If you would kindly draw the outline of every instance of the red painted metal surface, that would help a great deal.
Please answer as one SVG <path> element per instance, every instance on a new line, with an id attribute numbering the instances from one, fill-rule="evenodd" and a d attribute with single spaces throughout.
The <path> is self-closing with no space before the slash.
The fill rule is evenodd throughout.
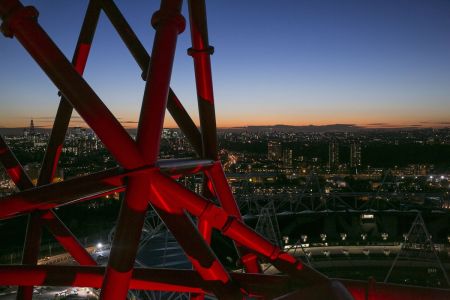
<path id="1" fill-rule="evenodd" d="M 57 168 L 65 136 L 73 109 L 65 99 L 61 98 L 54 124 L 52 132 L 41 168 L 38 180 L 37 185 L 44 185 L 52 182 Z M 55 237 L 66 250 L 80 263 L 90 265 L 96 265 L 96 263 L 64 224 L 59 219 L 53 211 L 48 211 L 39 215 L 41 219 L 45 216 L 43 220 Z M 72 62 L 76 71 L 81 75 L 83 74 L 87 61 L 96 26 L 100 13 L 100 8 L 95 1 L 90 1 L 81 30 Z M 36 265 L 40 246 L 40 231 L 41 224 L 40 220 L 34 220 L 33 215 L 37 213 L 31 213 L 28 221 L 22 260 L 22 264 L 32 264 Z M 17 299 L 32 299 L 33 287 L 19 287 L 17 295 Z"/>
<path id="2" fill-rule="evenodd" d="M 4 141 L 0 138 L 0 160 L 21 192 L 0 199 L 0 219 L 12 218 L 30 212 L 30 218 L 22 266 L 0 266 L 0 285 L 19 285 L 27 287 L 19 290 L 18 299 L 31 299 L 32 285 L 52 285 L 101 287 L 101 299 L 125 299 L 129 289 L 160 290 L 192 293 L 190 299 L 203 299 L 205 294 L 213 294 L 221 299 L 241 299 L 247 296 L 268 299 L 297 299 L 304 296 L 313 299 L 448 299 L 449 291 L 425 289 L 352 281 L 334 281 L 315 271 L 268 241 L 244 223 L 220 163 L 217 159 L 217 138 L 210 56 L 213 50 L 208 41 L 205 0 L 188 0 L 192 47 L 188 52 L 193 56 L 201 127 L 199 131 L 179 100 L 169 87 L 177 38 L 185 26 L 181 10 L 182 0 L 162 0 L 160 10 L 153 15 L 152 23 L 156 30 L 151 58 L 113 1 L 109 0 L 92 0 L 89 5 L 72 62 L 68 61 L 38 23 L 36 9 L 25 7 L 17 0 L 0 0 L 0 16 L 4 35 L 18 40 L 61 92 L 62 96 L 36 188 Z M 85 68 L 100 10 L 104 11 L 142 70 L 146 83 L 136 142 L 131 137 L 81 76 Z M 97 198 L 116 192 L 125 192 L 107 267 L 99 267 L 51 208 Z M 52 183 L 73 108 L 79 113 L 122 167 L 87 175 L 57 183 Z M 135 268 L 134 263 L 145 215 L 149 205 L 154 207 L 159 216 L 170 230 L 194 266 L 192 271 Z M 200 158 L 196 160 L 157 161 L 166 108 L 170 112 Z M 36 266 L 42 225 L 46 226 L 65 249 L 79 262 L 81 266 Z M 227 271 L 215 255 L 209 244 L 213 228 L 234 241 L 246 271 L 243 275 Z M 180 175 L 203 173 L 205 192 L 201 197 L 175 181 Z M 284 274 L 279 277 L 253 273 L 261 272 L 259 257 L 263 257 Z M 220 206 L 213 203 L 214 198 L 218 198 Z M 197 225 L 191 220 L 191 216 L 197 219 Z"/>

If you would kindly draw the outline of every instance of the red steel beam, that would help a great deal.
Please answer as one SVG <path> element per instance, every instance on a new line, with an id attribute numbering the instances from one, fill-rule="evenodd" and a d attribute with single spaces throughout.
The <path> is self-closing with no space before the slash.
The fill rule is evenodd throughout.
<path id="1" fill-rule="evenodd" d="M 213 52 L 213 48 L 209 44 L 206 15 L 206 5 L 204 0 L 189 0 L 189 9 L 192 46 L 188 51 L 189 55 L 193 56 L 195 73 L 198 103 L 202 137 L 203 153 L 203 157 L 217 159 L 217 136 L 215 116 L 214 99 L 212 78 L 210 56 Z M 216 165 L 208 171 L 212 173 L 208 177 L 214 187 L 220 202 L 225 211 L 241 219 L 240 213 L 220 165 Z M 256 256 L 237 245 L 238 252 L 246 258 L 242 260 L 248 272 L 259 272 L 260 268 Z M 206 227 L 210 226 L 206 220 L 200 220 L 201 229 L 207 234 L 212 230 Z"/>
<path id="2" fill-rule="evenodd" d="M 42 226 L 40 218 L 40 212 L 34 212 L 29 215 L 27 222 L 27 226 L 24 245 L 22 255 L 22 264 L 35 265 L 38 258 L 42 234 Z M 11 179 L 20 190 L 26 190 L 35 187 L 19 162 L 2 137 L 0 135 L 0 161 L 3 165 L 7 173 Z M 31 300 L 33 293 L 33 286 L 19 286 L 17 294 L 17 299 Z"/>
<path id="3" fill-rule="evenodd" d="M 46 210 L 71 203 L 83 201 L 122 191 L 124 186 L 124 177 L 130 174 L 140 173 L 144 171 L 124 172 L 117 168 L 75 178 L 45 186 L 38 187 L 11 195 L 0 198 L 0 205 L 2 208 L 0 211 L 0 219 L 5 219 L 17 216 L 25 213 L 29 213 L 35 210 Z"/>
<path id="4" fill-rule="evenodd" d="M 223 266 L 212 251 L 199 232 L 196 227 L 182 209 L 170 203 L 159 194 L 158 190 L 152 189 L 153 193 L 152 202 L 159 204 L 154 205 L 155 210 L 175 237 L 189 259 L 192 263 L 195 270 L 197 270 L 202 279 L 210 285 L 214 294 L 220 299 L 238 299 L 243 297 L 238 287 L 233 281 Z M 164 206 L 164 210 L 159 208 Z"/>
<path id="5" fill-rule="evenodd" d="M 105 267 L 99 267 L 62 266 L 50 265 L 41 265 L 36 267 L 9 265 L 0 266 L 0 285 L 27 284 L 39 286 L 69 286 L 90 287 L 97 288 L 101 287 Z M 130 284 L 130 289 L 149 290 L 159 290 L 173 292 L 210 293 L 210 288 L 195 271 L 188 270 L 142 268 L 134 268 L 133 275 Z M 261 275 L 253 274 L 231 273 L 230 275 L 252 296 L 282 295 L 283 291 L 288 291 L 293 289 L 288 277 L 275 275 Z"/>
<path id="6" fill-rule="evenodd" d="M 58 108 L 57 113 L 45 155 L 42 163 L 37 185 L 43 185 L 51 182 L 55 174 L 61 152 L 64 139 L 70 120 L 73 108 L 67 100 L 62 97 Z M 90 1 L 87 10 L 74 55 L 72 63 L 79 74 L 83 73 L 94 34 L 100 13 L 100 8 L 94 1 Z M 53 211 L 47 211 L 44 215 L 46 216 L 45 220 L 53 220 L 45 223 L 55 237 L 66 250 L 80 263 L 90 265 L 96 265 L 96 263 L 73 235 L 67 227 L 61 222 Z M 31 214 L 27 224 L 27 231 L 25 239 L 24 252 L 22 259 L 22 264 L 31 264 L 36 265 L 39 252 L 41 237 L 41 232 L 38 228 L 42 225 L 34 216 L 35 212 Z M 17 293 L 17 299 L 26 300 L 31 300 L 33 293 L 33 286 L 24 287 L 20 286 Z"/>
<path id="7" fill-rule="evenodd" d="M 68 286 L 102 288 L 103 276 L 105 271 L 104 267 L 59 266 L 53 265 L 25 266 L 13 266 L 0 266 L 0 285 L 15 285 L 19 284 L 23 285 L 46 286 Z M 136 269 L 133 272 L 133 278 L 130 284 L 130 289 L 149 290 L 159 290 L 175 292 L 201 292 L 203 284 L 195 272 L 186 270 L 144 269 Z M 123 299 L 125 298 L 113 297 L 112 299 Z"/>
<path id="8" fill-rule="evenodd" d="M 39 253 L 42 234 L 42 227 L 41 216 L 40 212 L 33 212 L 29 215 L 28 219 L 22 256 L 22 264 L 32 265 L 36 265 L 38 259 Z M 17 297 L 18 300 L 31 300 L 33 295 L 33 286 L 18 286 Z"/>
<path id="9" fill-rule="evenodd" d="M 153 167 L 144 167 L 133 170 L 126 171 L 119 168 L 115 168 L 69 179 L 68 180 L 34 188 L 31 190 L 24 191 L 11 195 L 0 198 L 0 220 L 10 218 L 30 212 L 34 210 L 45 210 L 69 204 L 70 203 L 76 203 L 124 191 L 125 187 L 125 177 L 135 175 L 149 173 Z M 186 174 L 195 174 L 210 167 L 212 162 L 208 160 L 162 160 L 157 162 L 157 168 L 169 175 L 176 177 Z M 15 170 L 21 170 L 20 168 Z"/>
<path id="10" fill-rule="evenodd" d="M 15 184 L 19 190 L 24 190 L 29 189 L 34 187 L 30 179 L 10 149 L 1 135 L 0 136 L 0 161 L 3 165 L 8 175 Z"/>
<path id="11" fill-rule="evenodd" d="M 96 263 L 69 230 L 57 217 L 53 211 L 48 211 L 44 213 L 35 211 L 31 213 L 28 219 L 22 258 L 22 264 L 36 265 L 39 253 L 42 233 L 42 219 L 43 215 L 52 222 L 45 222 L 49 227 L 50 231 L 66 250 L 80 263 L 85 263 L 89 265 L 95 265 Z M 23 190 L 33 188 L 33 184 L 12 152 L 0 135 L 0 150 L 2 154 L 0 160 L 6 167 L 7 172 L 18 187 Z M 20 286 L 17 293 L 17 299 L 31 299 L 33 294 L 33 286 L 24 287 Z"/>
<path id="12" fill-rule="evenodd" d="M 235 200 L 225 175 L 224 171 L 220 162 L 216 160 L 215 165 L 208 169 L 204 171 L 207 176 L 212 184 L 218 199 L 221 205 L 225 212 L 232 216 L 236 217 L 238 220 L 242 221 L 242 217 L 238 206 Z M 259 273 L 262 271 L 256 255 L 240 245 L 235 243 L 239 254 L 241 255 L 241 260 L 244 265 L 247 272 L 254 273 Z"/>
<path id="13" fill-rule="evenodd" d="M 312 283 L 325 282 L 329 280 L 323 275 L 303 264 L 268 241 L 250 228 L 237 218 L 228 214 L 221 208 L 216 206 L 211 202 L 203 198 L 170 179 L 162 174 L 154 173 L 153 183 L 160 194 L 166 199 L 171 199 L 190 213 L 199 218 L 204 218 L 210 222 L 213 227 L 219 230 L 225 235 L 243 246 L 264 256 L 269 259 L 276 268 L 300 280 L 305 283 Z M 152 202 L 156 206 L 159 204 Z M 161 210 L 165 207 L 159 207 Z"/>
<path id="14" fill-rule="evenodd" d="M 0 4 L 0 16 L 3 21 L 2 30 L 6 37 L 15 37 L 29 53 L 39 65 L 86 122 L 94 131 L 109 151 L 124 168 L 131 169 L 144 165 L 141 154 L 130 136 L 92 89 L 78 73 L 37 22 L 38 12 L 32 7 L 24 7 L 18 0 L 2 0 Z"/>
<path id="15" fill-rule="evenodd" d="M 160 11 L 153 16 L 152 23 L 156 29 L 155 41 L 152 52 L 152 57 L 147 77 L 147 83 L 144 95 L 137 137 L 138 146 L 142 151 L 147 164 L 155 164 L 159 151 L 159 146 L 167 100 L 177 35 L 184 30 L 184 18 L 179 14 L 181 9 L 181 1 L 162 1 Z M 176 209 L 176 215 L 157 209 L 159 215 L 174 235 L 193 263 L 196 269 L 205 280 L 218 282 L 214 287 L 214 294 L 226 299 L 229 295 L 237 295 L 238 289 L 232 287 L 230 278 L 210 249 L 204 242 L 193 224 L 181 209 Z M 159 198 L 157 191 L 153 194 L 154 201 L 158 200 L 162 203 L 165 199 Z"/>
<path id="16" fill-rule="evenodd" d="M 59 286 L 74 286 L 100 288 L 103 279 L 104 267 L 60 266 L 52 265 L 27 266 L 7 265 L 1 265 L 0 270 L 0 286 L 10 285 Z M 193 292 L 197 293 L 210 292 L 209 288 L 195 271 L 189 270 L 159 269 L 147 268 L 134 268 L 130 289 L 149 290 L 160 290 L 174 292 Z M 365 281 L 335 279 L 344 285 L 356 300 L 397 299 L 404 299 L 419 300 L 428 299 L 445 300 L 450 298 L 450 290 L 380 283 L 372 283 Z M 238 273 L 229 274 L 250 294 L 254 296 L 262 296 L 273 295 L 273 298 L 294 291 L 296 287 L 288 276 Z M 319 292 L 316 285 L 315 290 Z"/>
<path id="17" fill-rule="evenodd" d="M 202 148 L 201 134 L 197 127 L 197 126 L 191 118 L 186 110 L 172 89 L 169 89 L 167 109 L 173 118 L 192 146 L 197 155 L 201 158 Z"/>
<path id="18" fill-rule="evenodd" d="M 111 249 L 100 296 L 100 299 L 125 299 L 127 295 L 132 274 L 135 259 L 143 225 L 146 211 L 148 206 L 145 200 L 148 196 L 148 177 L 144 175 L 128 177 L 128 183 L 126 189 L 125 197 L 120 210 L 113 242 L 112 241 Z"/>
<path id="19" fill-rule="evenodd" d="M 48 265 L 30 266 L 2 265 L 0 268 L 0 285 L 13 285 L 18 284 L 40 286 L 71 286 L 101 288 L 105 268 L 98 266 L 93 267 L 77 266 L 68 266 Z M 163 269 L 149 268 L 135 268 L 130 283 L 130 289 L 147 290 L 157 290 L 173 292 L 211 293 L 211 287 L 201 279 L 198 273 L 192 270 Z M 287 276 L 238 273 L 229 273 L 250 296 L 279 296 L 288 291 L 292 291 L 295 287 Z"/>
<path id="20" fill-rule="evenodd" d="M 52 182 L 59 160 L 68 126 L 69 124 L 73 109 L 70 103 L 62 95 L 59 105 L 46 151 L 41 168 L 38 181 L 38 185 L 44 185 Z M 77 72 L 81 75 L 83 74 L 87 61 L 100 14 L 100 8 L 98 4 L 95 0 L 91 0 L 89 3 L 78 39 L 72 61 L 72 64 Z"/>
<path id="21" fill-rule="evenodd" d="M 217 160 L 217 136 L 215 115 L 214 100 L 210 56 L 213 52 L 213 47 L 209 46 L 208 36 L 206 14 L 206 6 L 204 0 L 188 0 L 192 46 L 187 53 L 193 57 L 199 111 L 200 123 L 202 138 L 202 155 L 204 157 Z"/>
<path id="22" fill-rule="evenodd" d="M 239 208 L 235 200 L 227 180 L 221 164 L 219 161 L 216 161 L 212 167 L 205 171 L 205 173 L 209 178 L 213 186 L 218 199 L 223 209 L 229 214 L 241 220 L 242 218 Z"/>
<path id="23" fill-rule="evenodd" d="M 42 221 L 54 236 L 55 238 L 63 247 L 79 264 L 84 265 L 93 266 L 97 265 L 96 261 L 92 257 L 64 224 L 53 211 L 49 210 L 49 211 L 42 213 L 41 218 Z"/>
<path id="24" fill-rule="evenodd" d="M 178 34 L 184 30 L 184 18 L 180 15 L 182 0 L 162 0 L 160 8 L 152 17 L 152 24 L 156 30 L 151 59 L 148 70 L 146 87 L 144 93 L 136 140 L 137 148 L 143 158 L 143 164 L 155 165 L 157 161 L 169 87 Z M 100 297 L 102 299 L 125 299 L 127 294 L 144 221 L 148 204 L 147 199 L 149 195 L 148 176 L 131 176 L 127 185 L 126 195 L 121 207 L 107 267 Z"/>
<path id="25" fill-rule="evenodd" d="M 98 0 L 101 4 L 102 8 L 120 36 L 144 74 L 146 74 L 142 76 L 145 80 L 147 73 L 150 60 L 150 56 L 147 52 L 126 20 L 120 11 L 112 0 Z M 170 113 L 181 130 L 186 136 L 189 141 L 198 155 L 201 156 L 202 148 L 201 135 L 195 124 L 171 88 L 169 91 L 167 103 L 167 108 Z"/>
<path id="26" fill-rule="evenodd" d="M 215 115 L 213 87 L 211 71 L 210 56 L 213 52 L 213 47 L 209 46 L 208 38 L 205 1 L 201 0 L 188 0 L 189 13 L 192 48 L 188 49 L 188 54 L 193 57 L 197 95 L 202 141 L 202 157 L 217 160 L 217 135 Z M 209 243 L 211 242 L 212 228 L 210 221 L 202 218 L 198 220 L 198 227 L 204 239 Z M 204 175 L 204 196 L 210 198 L 208 187 L 211 183 L 209 178 Z M 192 299 L 203 297 L 195 295 Z"/>

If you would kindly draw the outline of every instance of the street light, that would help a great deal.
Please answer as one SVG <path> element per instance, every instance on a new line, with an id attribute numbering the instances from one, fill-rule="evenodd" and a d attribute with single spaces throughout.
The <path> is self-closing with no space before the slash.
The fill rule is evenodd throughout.
<path id="1" fill-rule="evenodd" d="M 303 242 L 304 243 L 307 241 L 308 237 L 307 235 L 301 235 L 301 239 Z"/>

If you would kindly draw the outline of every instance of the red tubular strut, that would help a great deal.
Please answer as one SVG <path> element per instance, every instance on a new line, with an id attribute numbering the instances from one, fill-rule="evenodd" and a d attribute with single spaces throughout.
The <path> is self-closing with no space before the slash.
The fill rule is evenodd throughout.
<path id="1" fill-rule="evenodd" d="M 130 26 L 112 0 L 99 0 L 103 9 L 118 33 L 141 69 L 143 73 L 143 78 L 147 78 L 147 71 L 150 61 L 150 57 L 146 50 L 139 40 Z M 183 133 L 184 133 L 198 155 L 201 156 L 202 147 L 201 134 L 185 109 L 171 88 L 169 90 L 167 105 L 168 110 Z"/>
<path id="2" fill-rule="evenodd" d="M 5 35 L 16 38 L 35 60 L 86 122 L 95 132 L 103 143 L 122 166 L 131 169 L 143 165 L 142 157 L 133 140 L 96 94 L 78 73 L 37 22 L 38 12 L 32 7 L 24 7 L 20 2 L 12 0 L 3 0 L 0 5 L 0 15 L 3 20 L 2 29 Z"/>
<path id="3" fill-rule="evenodd" d="M 54 177 L 62 149 L 62 146 L 69 123 L 72 111 L 71 105 L 62 97 L 60 102 L 45 156 L 41 168 L 38 180 L 38 185 L 44 185 L 50 183 Z M 94 1 L 90 1 L 81 30 L 72 62 L 77 72 L 82 75 L 86 64 L 90 48 L 100 13 L 100 8 Z M 47 211 L 45 220 L 52 220 L 52 222 L 45 222 L 55 237 L 66 250 L 71 253 L 75 260 L 82 264 L 93 265 L 97 265 L 91 257 L 71 233 L 65 225 L 61 222 L 53 211 Z M 37 231 L 41 224 L 34 220 L 33 216 L 31 215 L 28 222 L 24 248 L 24 253 L 22 263 L 27 264 L 36 264 L 39 251 L 40 239 L 41 233 Z M 33 287 L 19 287 L 17 295 L 17 299 L 26 299 L 31 300 L 32 297 Z"/>
<path id="4" fill-rule="evenodd" d="M 145 164 L 152 165 L 156 164 L 158 153 L 171 74 L 177 38 L 178 34 L 184 30 L 184 20 L 180 13 L 182 0 L 162 0 L 160 10 L 152 17 L 152 24 L 156 29 L 152 57 L 148 71 L 147 80 L 138 128 L 136 143 Z M 132 271 L 147 208 L 147 202 L 150 190 L 148 184 L 149 176 L 131 176 L 129 180 L 124 201 L 121 208 L 104 281 L 102 286 L 101 299 L 125 299 L 128 292 Z"/>
<path id="5" fill-rule="evenodd" d="M 44 213 L 45 217 L 53 221 L 49 224 L 44 222 L 48 226 L 51 232 L 66 250 L 80 263 L 84 263 L 88 265 L 95 265 L 96 263 L 64 224 L 59 220 L 53 211 L 48 211 Z M 36 265 L 39 253 L 42 232 L 41 227 L 43 214 L 40 212 L 34 212 L 29 215 L 22 259 L 22 264 Z M 18 188 L 23 189 L 29 189 L 34 186 L 20 164 L 0 135 L 0 151 L 1 153 L 0 160 L 5 167 L 9 175 Z M 33 287 L 19 287 L 17 295 L 17 299 L 31 299 L 33 292 Z"/>

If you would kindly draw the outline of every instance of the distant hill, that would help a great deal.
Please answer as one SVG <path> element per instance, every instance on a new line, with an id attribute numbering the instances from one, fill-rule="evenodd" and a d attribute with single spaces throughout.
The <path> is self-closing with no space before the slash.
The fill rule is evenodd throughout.
<path id="1" fill-rule="evenodd" d="M 430 129 L 432 128 L 414 126 L 398 127 L 365 127 L 352 124 L 331 124 L 329 125 L 309 125 L 303 126 L 281 125 L 269 125 L 255 126 L 239 127 L 219 128 L 218 130 L 222 132 L 240 132 L 244 131 L 255 132 L 265 132 L 269 131 L 278 132 L 301 132 L 310 133 L 315 132 L 319 133 L 330 132 L 347 132 L 370 131 L 388 131 L 392 132 L 401 131 L 405 131 Z"/>
<path id="2" fill-rule="evenodd" d="M 281 125 L 277 125 L 269 126 L 271 125 L 255 126 L 240 127 L 226 128 L 222 128 L 218 130 L 226 131 L 246 131 L 257 132 L 266 131 L 289 132 L 352 132 L 356 131 L 367 130 L 367 128 L 362 127 L 351 124 L 332 124 L 330 125 L 313 125 L 301 126 Z"/>

